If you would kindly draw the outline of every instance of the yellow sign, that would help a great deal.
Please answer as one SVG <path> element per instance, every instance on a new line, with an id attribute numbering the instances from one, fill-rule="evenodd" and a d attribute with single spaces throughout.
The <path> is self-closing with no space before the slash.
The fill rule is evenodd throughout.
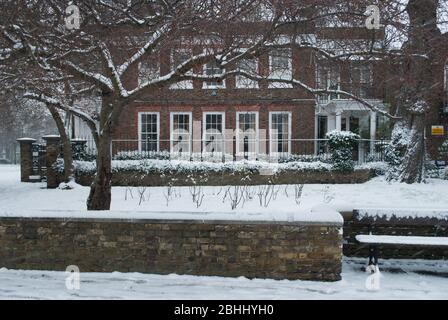
<path id="1" fill-rule="evenodd" d="M 431 129 L 431 134 L 434 136 L 443 136 L 444 134 L 444 126 L 432 126 Z"/>

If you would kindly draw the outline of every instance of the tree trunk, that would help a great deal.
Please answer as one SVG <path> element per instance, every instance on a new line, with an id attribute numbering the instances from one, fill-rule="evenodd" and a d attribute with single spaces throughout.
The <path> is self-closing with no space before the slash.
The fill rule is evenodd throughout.
<path id="1" fill-rule="evenodd" d="M 64 182 L 69 182 L 74 180 L 74 172 L 73 159 L 72 148 L 70 140 L 66 132 L 64 124 L 57 109 L 54 106 L 48 105 L 47 106 L 56 124 L 61 140 L 63 152 L 64 168 Z"/>
<path id="2" fill-rule="evenodd" d="M 97 157 L 96 161 L 97 169 L 95 177 L 91 185 L 90 193 L 87 202 L 87 210 L 110 210 L 111 198 L 111 181 L 112 177 L 111 154 L 110 150 L 111 142 L 111 137 L 110 132 L 103 132 L 99 137 L 97 148 Z"/>
<path id="3" fill-rule="evenodd" d="M 411 184 L 417 182 L 419 183 L 423 181 L 424 177 L 424 165 L 426 153 L 424 132 L 425 124 L 425 114 L 418 114 L 413 116 L 409 124 L 409 141 L 405 156 L 399 170 L 400 172 L 399 180 L 402 182 Z"/>
<path id="4" fill-rule="evenodd" d="M 114 117 L 114 96 L 111 94 L 103 93 L 102 100 L 102 105 L 100 117 L 100 125 L 97 145 L 96 174 L 91 186 L 90 193 L 87 202 L 87 210 L 110 210 L 111 198 L 112 177 L 111 150 L 112 128 L 115 123 L 113 119 L 118 117 Z"/>
<path id="5" fill-rule="evenodd" d="M 408 134 L 405 153 L 401 163 L 398 167 L 398 180 L 407 183 L 422 182 L 424 178 L 424 166 L 426 158 L 425 133 L 426 115 L 431 108 L 437 107 L 432 101 L 431 96 L 436 80 L 433 74 L 432 67 L 434 64 L 434 55 L 431 50 L 434 44 L 440 41 L 440 32 L 437 27 L 437 14 L 438 0 L 409 0 L 406 9 L 410 18 L 409 41 L 404 45 L 405 59 L 402 63 L 404 70 L 402 77 L 405 82 L 401 87 L 401 99 L 403 103 L 403 108 L 399 111 L 399 115 L 403 118 Z"/>

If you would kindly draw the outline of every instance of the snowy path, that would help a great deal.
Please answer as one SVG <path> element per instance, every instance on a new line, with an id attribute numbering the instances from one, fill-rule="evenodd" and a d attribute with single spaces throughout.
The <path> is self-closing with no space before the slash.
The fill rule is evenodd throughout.
<path id="1" fill-rule="evenodd" d="M 80 290 L 72 291 L 65 289 L 65 272 L 8 270 L 0 268 L 0 299 L 208 299 L 367 299 L 448 299 L 448 278 L 439 276 L 421 275 L 412 272 L 413 269 L 421 269 L 443 271 L 448 272 L 448 263 L 441 261 L 434 262 L 428 261 L 387 261 L 383 262 L 403 269 L 408 272 L 397 273 L 382 272 L 381 287 L 380 291 L 370 291 L 365 288 L 366 273 L 360 271 L 360 267 L 365 263 L 365 259 L 346 259 L 343 269 L 342 280 L 334 283 L 324 282 L 298 281 L 259 279 L 233 278 L 175 275 L 162 275 L 131 273 L 81 273 L 81 279 Z"/>

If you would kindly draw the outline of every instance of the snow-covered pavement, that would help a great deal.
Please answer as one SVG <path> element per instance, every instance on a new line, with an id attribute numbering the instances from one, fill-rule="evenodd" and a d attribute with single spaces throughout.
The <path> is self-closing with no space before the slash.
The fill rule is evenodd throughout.
<path id="1" fill-rule="evenodd" d="M 80 273 L 80 290 L 67 290 L 65 284 L 65 280 L 67 276 L 66 272 L 12 270 L 0 269 L 0 299 L 187 299 L 224 299 L 346 299 L 350 300 L 359 299 L 448 299 L 448 278 L 440 276 L 418 274 L 411 271 L 424 269 L 429 271 L 433 270 L 448 272 L 448 263 L 441 261 L 382 261 L 389 267 L 399 268 L 405 270 L 398 273 L 382 272 L 379 291 L 370 291 L 364 286 L 368 275 L 360 270 L 361 266 L 365 263 L 365 259 L 345 259 L 343 267 L 342 281 L 333 282 L 323 282 L 258 279 L 213 277 L 177 275 L 162 275 L 131 273 Z"/>

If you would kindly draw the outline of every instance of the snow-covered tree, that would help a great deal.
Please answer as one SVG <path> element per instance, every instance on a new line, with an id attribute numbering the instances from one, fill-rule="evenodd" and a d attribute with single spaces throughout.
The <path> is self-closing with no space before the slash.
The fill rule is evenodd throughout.
<path id="1" fill-rule="evenodd" d="M 401 48 L 402 56 L 400 63 L 400 86 L 399 101 L 397 102 L 396 115 L 399 119 L 394 123 L 392 153 L 400 158 L 393 175 L 399 180 L 406 183 L 421 182 L 424 177 L 424 163 L 426 158 L 425 129 L 427 122 L 427 117 L 432 108 L 438 108 L 433 89 L 441 85 L 433 74 L 434 66 L 441 57 L 441 33 L 438 27 L 438 12 L 440 5 L 439 0 L 409 0 L 405 7 L 409 17 L 409 24 L 406 29 L 407 33 L 407 40 Z"/>
<path id="2" fill-rule="evenodd" d="M 409 56 L 425 60 L 426 54 L 415 49 L 394 51 L 391 46 L 417 27 L 402 22 L 403 2 L 398 0 L 386 0 L 379 3 L 384 29 L 367 31 L 368 37 L 360 37 L 359 41 L 349 41 L 353 26 L 364 26 L 366 18 L 365 9 L 372 1 L 286 0 L 275 1 L 263 0 L 188 0 L 184 1 L 170 0 L 130 1 L 126 0 L 106 1 L 83 1 L 77 4 L 81 20 L 77 21 L 76 11 L 66 15 L 68 2 L 47 0 L 19 1 L 2 2 L 2 12 L 7 19 L 1 19 L 1 41 L 5 47 L 0 53 L 4 61 L 11 59 L 18 50 L 28 57 L 27 63 L 40 71 L 33 72 L 35 84 L 56 81 L 62 89 L 61 99 L 54 98 L 54 90 L 49 94 L 44 90 L 27 93 L 27 96 L 46 101 L 62 110 L 73 112 L 88 123 L 97 144 L 97 170 L 87 203 L 88 210 L 109 210 L 111 199 L 111 158 L 110 149 L 112 134 L 125 107 L 144 96 L 171 85 L 192 81 L 221 81 L 230 76 L 240 76 L 252 80 L 291 85 L 316 97 L 323 94 L 335 94 L 355 100 L 369 109 L 395 120 L 405 121 L 402 107 L 395 117 L 353 91 L 318 85 L 299 76 L 279 74 L 261 75 L 242 67 L 240 62 L 265 52 L 292 46 L 297 50 L 309 50 L 311 56 L 336 64 L 358 59 L 365 61 L 394 59 L 401 66 Z M 171 65 L 169 72 L 163 75 L 152 73 L 143 81 L 136 83 L 129 80 L 140 66 L 155 60 L 169 48 L 184 44 L 202 49 Z M 61 83 L 66 83 L 79 94 L 85 90 L 98 90 L 102 99 L 98 129 L 90 114 L 66 103 L 67 93 Z M 345 36 L 336 37 L 331 43 L 319 43 L 306 36 L 329 26 L 346 26 Z M 406 150 L 408 166 L 403 167 L 403 172 L 409 172 L 413 154 L 424 151 L 424 147 Z M 202 65 L 212 63 L 219 72 L 210 75 L 202 73 Z M 407 182 L 418 181 L 418 175 L 403 173 L 402 180 Z M 2 75 L 17 80 L 17 75 Z M 425 100 L 414 100 L 413 106 L 418 106 L 417 101 Z M 419 124 L 416 133 L 423 130 Z"/>

